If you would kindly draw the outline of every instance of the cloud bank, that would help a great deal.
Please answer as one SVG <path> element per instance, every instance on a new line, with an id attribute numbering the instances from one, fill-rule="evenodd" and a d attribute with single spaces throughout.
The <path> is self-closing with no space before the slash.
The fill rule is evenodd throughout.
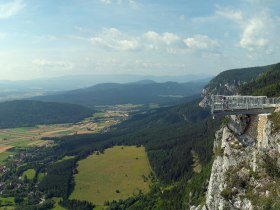
<path id="1" fill-rule="evenodd" d="M 17 14 L 23 9 L 25 5 L 23 4 L 22 0 L 12 0 L 4 3 L 0 3 L 0 20 L 2 19 L 6 19 L 16 15 Z"/>
<path id="2" fill-rule="evenodd" d="M 219 47 L 218 41 L 210 38 L 206 35 L 196 34 L 191 37 L 183 37 L 177 34 L 169 32 L 165 32 L 161 34 L 154 31 L 149 31 L 139 35 L 140 36 L 130 36 L 123 33 L 119 30 L 115 28 L 104 28 L 102 32 L 96 35 L 89 39 L 92 44 L 107 50 L 128 51 L 151 50 L 163 50 L 170 53 L 178 52 L 182 52 L 192 50 L 213 50 Z"/>

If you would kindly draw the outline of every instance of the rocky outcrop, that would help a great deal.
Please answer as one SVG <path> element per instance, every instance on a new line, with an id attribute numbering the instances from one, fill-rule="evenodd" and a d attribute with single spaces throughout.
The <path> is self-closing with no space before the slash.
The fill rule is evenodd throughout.
<path id="1" fill-rule="evenodd" d="M 244 84 L 243 82 L 239 81 L 235 82 L 237 81 L 234 80 L 229 83 L 221 83 L 217 86 L 213 87 L 210 85 L 209 86 L 204 88 L 202 92 L 202 98 L 203 98 L 199 104 L 200 107 L 207 107 L 211 102 L 211 95 L 232 95 L 237 92 L 238 88 L 242 85 L 240 84 Z"/>
<path id="2" fill-rule="evenodd" d="M 228 208 L 229 204 L 222 195 L 223 191 L 227 186 L 227 180 L 226 174 L 228 170 L 229 170 L 231 166 L 235 166 L 242 162 L 250 163 L 253 158 L 253 152 L 251 147 L 249 147 L 242 149 L 242 145 L 232 132 L 226 126 L 223 130 L 223 135 L 220 148 L 221 152 L 216 158 L 213 164 L 212 169 L 211 175 L 208 188 L 206 200 L 206 207 L 213 210 L 220 209 L 224 209 Z M 244 209 L 244 205 L 248 206 L 248 202 L 244 203 L 245 202 L 240 202 L 237 198 L 236 201 L 233 201 L 234 205 L 238 208 Z"/>
<path id="3" fill-rule="evenodd" d="M 246 210 L 257 209 L 259 203 L 268 200 L 279 192 L 273 188 L 275 181 L 271 174 L 267 173 L 266 161 L 277 160 L 280 152 L 280 134 L 272 134 L 272 125 L 267 115 L 255 115 L 253 116 L 231 116 L 228 120 L 227 125 L 221 130 L 217 131 L 214 145 L 214 149 L 216 157 L 213 164 L 206 197 L 206 204 L 201 208 L 207 210 L 240 209 Z M 276 161 L 275 165 L 277 173 L 278 162 Z M 257 198 L 265 198 L 262 200 Z"/>

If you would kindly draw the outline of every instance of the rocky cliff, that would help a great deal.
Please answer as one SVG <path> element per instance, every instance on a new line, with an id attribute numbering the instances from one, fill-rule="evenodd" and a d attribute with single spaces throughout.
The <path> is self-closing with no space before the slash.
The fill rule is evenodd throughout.
<path id="1" fill-rule="evenodd" d="M 211 96 L 212 94 L 217 95 L 231 95 L 236 94 L 241 86 L 245 85 L 245 84 L 254 80 L 260 75 L 274 65 L 269 65 L 271 66 L 254 67 L 250 68 L 235 69 L 224 71 L 222 72 L 210 81 L 204 88 L 202 94 L 203 99 L 200 104 L 201 107 L 206 107 L 211 101 Z"/>
<path id="2" fill-rule="evenodd" d="M 264 114 L 262 115 L 240 116 L 234 116 L 228 117 L 225 124 L 221 130 L 217 131 L 214 147 L 215 158 L 207 191 L 205 205 L 194 209 L 214 210 L 231 209 L 280 209 L 280 190 L 278 187 L 280 183 L 280 163 L 279 159 L 280 145 L 280 134 L 273 129 L 274 123 L 269 115 Z"/>
<path id="3" fill-rule="evenodd" d="M 210 104 L 211 100 L 211 95 L 233 95 L 243 83 L 244 85 L 245 83 L 240 81 L 236 82 L 234 79 L 233 81 L 226 83 L 221 83 L 216 87 L 212 88 L 211 86 L 207 86 L 203 89 L 202 94 L 202 99 L 200 103 L 199 104 L 200 107 L 206 107 Z"/>

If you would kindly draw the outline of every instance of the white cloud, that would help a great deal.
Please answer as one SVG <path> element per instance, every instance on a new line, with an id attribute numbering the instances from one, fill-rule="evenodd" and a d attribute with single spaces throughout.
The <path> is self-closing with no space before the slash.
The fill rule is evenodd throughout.
<path id="1" fill-rule="evenodd" d="M 150 41 L 152 42 L 156 42 L 160 40 L 161 40 L 161 38 L 159 34 L 153 31 L 149 31 L 147 32 L 143 35 L 144 37 L 145 38 Z"/>
<path id="2" fill-rule="evenodd" d="M 167 32 L 166 32 L 162 34 L 161 35 L 153 31 L 149 31 L 145 33 L 144 32 L 143 36 L 147 41 L 152 43 L 156 45 L 162 43 L 160 44 L 171 45 L 180 41 L 182 39 L 177 35 L 173 33 Z"/>
<path id="3" fill-rule="evenodd" d="M 6 19 L 15 15 L 19 12 L 24 8 L 24 4 L 23 4 L 22 0 L 14 0 L 9 2 L 0 4 L 0 19 Z"/>
<path id="4" fill-rule="evenodd" d="M 145 33 L 141 36 L 128 36 L 122 33 L 116 28 L 108 28 L 110 29 L 105 28 L 101 33 L 95 36 L 90 39 L 91 43 L 98 46 L 104 47 L 108 49 L 112 49 L 122 51 L 131 51 L 143 49 L 159 49 L 163 48 L 170 47 L 177 44 L 182 41 L 178 35 L 168 32 L 162 33 L 164 34 L 159 34 L 153 31 L 149 31 Z"/>
<path id="5" fill-rule="evenodd" d="M 238 22 L 243 21 L 243 15 L 241 11 L 239 10 L 235 10 L 231 8 L 227 7 L 223 8 L 224 7 L 218 7 L 217 11 L 216 9 L 216 14 L 225 18 Z"/>
<path id="6" fill-rule="evenodd" d="M 156 50 L 160 50 L 168 52 L 166 53 L 175 54 L 183 52 L 181 48 L 185 46 L 184 45 L 182 38 L 178 35 L 174 34 L 175 33 L 166 32 L 162 34 L 158 34 L 157 32 L 152 31 L 148 31 L 142 35 L 142 43 L 144 43 L 144 45 L 145 49 Z"/>
<path id="7" fill-rule="evenodd" d="M 46 68 L 50 69 L 55 70 L 59 69 L 60 71 L 61 69 L 64 70 L 73 69 L 74 65 L 72 63 L 63 61 L 53 61 L 42 59 L 36 59 L 32 61 L 33 64 L 38 66 L 42 68 Z"/>
<path id="8" fill-rule="evenodd" d="M 180 41 L 180 37 L 175 34 L 166 32 L 166 33 L 163 34 L 162 38 L 163 42 L 167 45 L 170 45 L 179 41 Z"/>
<path id="9" fill-rule="evenodd" d="M 184 38 L 176 34 L 169 32 L 167 32 L 160 34 L 154 31 L 149 31 L 138 36 L 129 36 L 121 32 L 115 28 L 104 28 L 102 32 L 93 37 L 89 39 L 92 44 L 108 50 L 112 49 L 118 51 L 152 51 L 165 52 L 171 54 L 183 54 L 189 52 L 193 50 L 207 51 L 208 52 L 217 50 L 219 46 L 219 42 L 217 40 L 209 38 L 207 35 L 201 35 L 199 34 L 192 37 Z"/>
<path id="10" fill-rule="evenodd" d="M 140 48 L 140 41 L 138 37 L 130 37 L 126 36 L 119 31 L 118 29 L 114 28 L 108 28 L 110 29 L 105 28 L 101 33 L 96 36 L 91 38 L 90 40 L 93 45 L 109 48 L 107 49 L 111 49 L 123 51 L 131 51 L 136 50 Z"/>
<path id="11" fill-rule="evenodd" d="M 238 46 L 251 51 L 255 51 L 260 49 L 265 50 L 270 52 L 272 51 L 267 48 L 271 48 L 275 47 L 270 44 L 275 42 L 272 41 L 275 40 L 275 36 L 279 30 L 275 28 L 279 25 L 278 21 L 277 21 L 279 17 L 276 17 L 269 13 L 271 12 L 265 8 L 263 8 L 252 15 L 245 16 L 245 13 L 239 10 L 235 10 L 230 8 L 223 8 L 219 7 L 216 13 L 219 16 L 223 17 L 232 21 L 236 23 L 241 29 L 240 38 Z"/>
<path id="12" fill-rule="evenodd" d="M 249 50 L 252 51 L 256 48 L 262 48 L 266 47 L 269 43 L 268 37 L 265 35 L 266 29 L 266 24 L 262 18 L 254 18 L 250 20 L 249 20 L 245 26 L 242 34 L 240 42 L 240 46 Z"/>
<path id="13" fill-rule="evenodd" d="M 213 39 L 211 39 L 206 35 L 202 35 L 198 34 L 192 37 L 188 38 L 187 37 L 184 41 L 184 42 L 188 48 L 192 49 L 205 50 L 213 49 L 218 47 L 219 45 L 218 41 Z"/>

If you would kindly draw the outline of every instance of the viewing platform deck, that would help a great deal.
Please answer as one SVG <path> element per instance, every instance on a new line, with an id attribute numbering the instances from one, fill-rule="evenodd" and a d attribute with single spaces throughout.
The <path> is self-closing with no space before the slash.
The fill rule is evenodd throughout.
<path id="1" fill-rule="evenodd" d="M 211 97 L 211 109 L 212 115 L 216 116 L 217 115 L 228 115 L 249 114 L 257 114 L 272 113 L 280 104 L 280 97 L 278 98 L 269 98 L 265 96 L 239 96 L 235 95 L 235 96 L 213 95 Z"/>

